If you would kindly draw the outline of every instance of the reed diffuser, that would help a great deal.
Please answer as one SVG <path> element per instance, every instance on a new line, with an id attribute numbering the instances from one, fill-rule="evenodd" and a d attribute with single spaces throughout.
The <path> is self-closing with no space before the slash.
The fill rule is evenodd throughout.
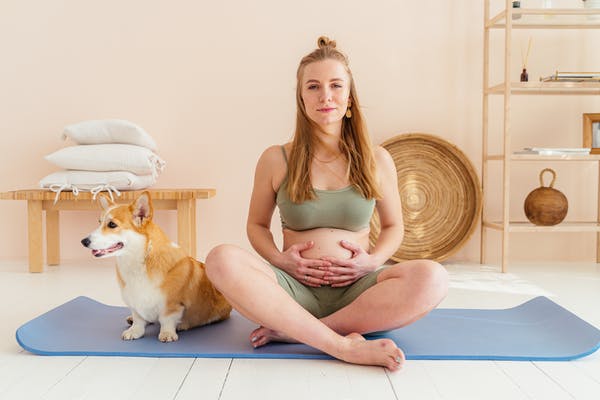
<path id="1" fill-rule="evenodd" d="M 524 55 L 523 50 L 522 46 L 521 48 L 522 68 L 522 71 L 520 77 L 520 81 L 523 82 L 528 82 L 528 77 L 527 66 L 528 58 L 530 53 L 532 42 L 531 36 L 528 41 L 528 44 L 527 51 Z"/>

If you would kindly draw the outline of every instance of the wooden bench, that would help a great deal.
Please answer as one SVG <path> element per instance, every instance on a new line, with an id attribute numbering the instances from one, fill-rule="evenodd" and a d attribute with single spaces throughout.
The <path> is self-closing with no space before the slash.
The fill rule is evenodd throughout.
<path id="1" fill-rule="evenodd" d="M 93 199 L 92 193 L 86 192 L 81 192 L 76 196 L 71 192 L 61 192 L 58 200 L 55 204 L 56 192 L 41 190 L 19 190 L 0 193 L 0 200 L 26 200 L 28 216 L 28 240 L 29 272 L 43 272 L 43 234 L 42 230 L 44 214 L 46 219 L 46 256 L 48 265 L 58 265 L 60 262 L 59 211 L 86 210 L 100 210 L 99 204 Z M 196 257 L 196 199 L 208 199 L 216 195 L 216 189 L 154 189 L 148 190 L 152 198 L 154 208 L 158 210 L 177 210 L 177 243 L 193 257 Z M 123 191 L 120 196 L 114 196 L 117 203 L 129 203 L 139 195 L 142 191 Z"/>

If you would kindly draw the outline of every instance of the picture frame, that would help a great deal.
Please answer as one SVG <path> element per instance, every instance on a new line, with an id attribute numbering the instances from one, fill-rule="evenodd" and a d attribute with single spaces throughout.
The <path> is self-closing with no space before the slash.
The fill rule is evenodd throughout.
<path id="1" fill-rule="evenodd" d="M 583 148 L 591 148 L 590 154 L 600 154 L 600 113 L 583 113 Z"/>

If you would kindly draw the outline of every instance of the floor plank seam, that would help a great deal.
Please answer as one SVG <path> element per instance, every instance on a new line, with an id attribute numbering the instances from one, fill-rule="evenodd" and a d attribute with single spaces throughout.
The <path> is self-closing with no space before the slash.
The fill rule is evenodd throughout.
<path id="1" fill-rule="evenodd" d="M 234 360 L 234 358 L 232 358 L 229 365 L 221 388 L 218 396 L 217 400 L 221 400 L 222 395 L 226 384 L 228 379 L 229 374 Z"/>
<path id="2" fill-rule="evenodd" d="M 502 367 L 502 363 L 500 363 L 496 361 L 494 361 L 494 365 L 507 377 L 509 381 L 519 389 L 519 392 L 523 394 L 529 399 L 536 400 L 532 397 L 525 391 L 523 386 L 516 380 Z"/>
<path id="3" fill-rule="evenodd" d="M 586 369 L 582 367 L 580 363 L 573 363 L 579 372 L 583 374 L 593 380 L 594 382 L 599 383 L 600 383 L 600 380 L 595 377 L 594 375 L 589 373 Z"/>
<path id="4" fill-rule="evenodd" d="M 576 399 L 576 397 L 565 388 L 560 382 L 555 379 L 542 368 L 539 366 L 537 362 L 532 362 L 532 364 L 546 376 L 552 381 L 571 398 Z"/>
<path id="5" fill-rule="evenodd" d="M 441 390 L 440 389 L 436 383 L 436 381 L 432 375 L 428 367 L 428 361 L 416 361 L 422 369 L 425 375 L 430 383 L 434 388 L 436 393 L 438 396 L 438 398 L 443 399 L 444 397 Z"/>
<path id="6" fill-rule="evenodd" d="M 59 379 L 46 390 L 42 397 L 44 397 L 59 384 L 66 378 L 77 368 L 88 358 L 88 356 L 84 356 L 79 362 L 70 369 Z"/>
<path id="7" fill-rule="evenodd" d="M 173 400 L 176 400 L 179 395 L 179 394 L 189 375 L 197 360 L 197 358 L 194 358 L 194 359 L 183 378 L 179 385 L 175 394 L 173 398 Z"/>
<path id="8" fill-rule="evenodd" d="M 392 382 L 391 378 L 389 374 L 390 372 L 385 368 L 383 368 L 384 372 L 391 387 L 391 389 L 393 393 L 396 400 L 399 400 L 398 394 L 397 394 L 394 386 Z"/>

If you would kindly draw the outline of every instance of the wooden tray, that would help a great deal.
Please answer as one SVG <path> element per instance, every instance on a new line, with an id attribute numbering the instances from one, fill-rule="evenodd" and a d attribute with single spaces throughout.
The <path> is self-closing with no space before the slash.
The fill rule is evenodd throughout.
<path id="1" fill-rule="evenodd" d="M 399 261 L 424 258 L 440 261 L 447 258 L 463 246 L 475 229 L 481 209 L 481 187 L 475 169 L 463 152 L 454 145 L 445 140 L 433 135 L 421 133 L 400 134 L 381 145 L 388 150 L 394 160 L 398 175 L 398 187 L 401 195 L 405 232 L 403 243 L 391 258 L 395 261 Z M 371 222 L 370 241 L 373 245 L 380 232 L 380 225 L 377 212 Z"/>

